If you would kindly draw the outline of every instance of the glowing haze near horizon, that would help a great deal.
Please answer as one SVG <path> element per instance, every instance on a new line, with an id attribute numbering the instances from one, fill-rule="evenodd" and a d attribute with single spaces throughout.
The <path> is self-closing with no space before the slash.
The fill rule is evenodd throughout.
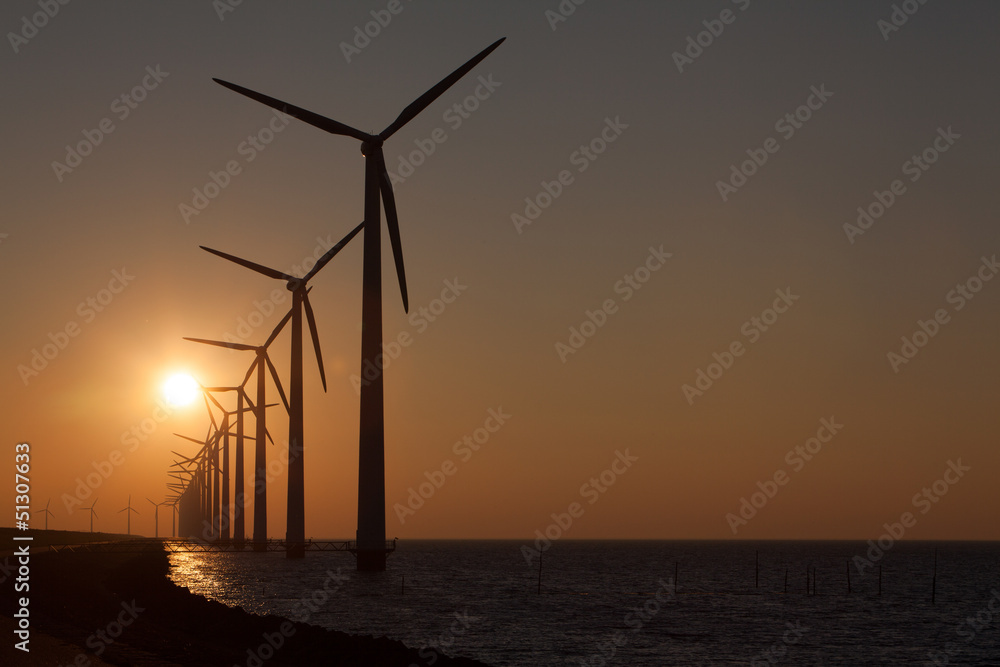
<path id="1" fill-rule="evenodd" d="M 576 501 L 583 511 L 564 532 L 565 538 L 874 539 L 908 510 L 917 518 L 905 537 L 919 539 L 999 539 L 996 428 L 1000 280 L 986 281 L 970 300 L 951 293 L 1000 250 L 996 178 L 1000 6 L 989 2 L 927 3 L 884 40 L 877 21 L 890 19 L 893 3 L 585 3 L 552 31 L 543 3 L 409 3 L 348 63 L 341 46 L 388 3 L 243 3 L 220 19 L 210 3 L 70 3 L 14 53 L 9 35 L 0 53 L 4 85 L 0 268 L 4 279 L 0 442 L 32 444 L 32 509 L 51 501 L 51 528 L 88 530 L 87 506 L 99 496 L 97 530 L 124 532 L 127 495 L 140 510 L 132 530 L 153 534 L 151 506 L 134 498 L 164 499 L 172 449 L 191 455 L 197 448 L 171 434 L 204 437 L 209 422 L 200 401 L 165 414 L 157 406 L 167 376 L 186 371 L 208 386 L 239 383 L 254 355 L 184 342 L 182 336 L 220 339 L 243 331 L 249 344 L 261 344 L 291 303 L 283 284 L 202 252 L 203 244 L 286 271 L 342 237 L 362 219 L 364 163 L 357 142 L 293 121 L 260 150 L 244 145 L 274 118 L 272 111 L 211 82 L 218 76 L 369 131 L 380 131 L 427 88 L 499 36 L 508 41 L 385 144 L 390 170 L 434 135 L 447 138 L 395 189 L 409 286 L 411 316 L 404 315 L 386 241 L 383 251 L 384 340 L 410 340 L 385 370 L 387 532 L 390 538 L 530 538 Z M 306 535 L 353 538 L 356 522 L 359 401 L 350 377 L 360 371 L 361 239 L 356 239 L 311 282 L 330 390 L 323 394 L 310 345 L 305 350 Z M 271 408 L 270 535 L 284 536 L 283 407 Z M 727 9 L 736 18 L 679 73 L 674 56 Z M 454 473 L 402 524 L 394 510 L 448 461 Z M 861 235 L 844 232 L 897 178 L 906 189 Z M 197 216 L 180 210 L 231 160 L 240 169 Z M 52 167 L 107 118 L 114 127 L 70 173 Z M 72 512 L 64 499 L 117 451 L 122 463 Z M 946 320 L 906 364 L 889 360 L 940 308 Z M 734 536 L 726 518 L 760 487 L 777 491 Z M 718 188 L 748 152 L 768 160 L 723 200 Z M 510 417 L 477 451 L 455 446 L 500 409 Z M 3 32 L 19 32 L 38 4 L 19 0 L 0 10 Z M 560 178 L 562 193 L 528 225 L 511 219 Z M 970 468 L 936 501 L 915 499 L 957 461 Z M 949 130 L 958 135 L 926 170 L 904 164 Z M 809 461 L 796 453 L 827 419 L 843 426 Z M 616 451 L 636 457 L 603 493 L 590 483 L 616 461 Z M 663 246 L 663 264 L 636 290 L 623 281 Z M 36 376 L 23 373 L 51 336 L 65 344 Z M 780 119 L 808 102 L 813 89 L 830 92 L 798 127 Z M 594 161 L 576 152 L 618 121 L 613 140 Z M 287 390 L 289 330 L 271 348 Z M 609 299 L 611 307 L 584 339 L 570 336 Z M 145 79 L 152 88 L 134 108 L 119 99 Z M 465 118 L 452 109 L 478 90 L 485 99 Z M 701 370 L 717 377 L 701 395 L 691 393 Z M 466 286 L 441 310 L 447 280 Z M 777 289 L 793 304 L 773 320 Z M 14 504 L 12 483 L 0 491 L 7 506 Z"/>

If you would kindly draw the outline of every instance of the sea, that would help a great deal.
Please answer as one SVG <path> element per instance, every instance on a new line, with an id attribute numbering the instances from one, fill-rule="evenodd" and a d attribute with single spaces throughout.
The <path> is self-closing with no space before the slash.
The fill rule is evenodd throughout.
<path id="1" fill-rule="evenodd" d="M 433 666 L 443 655 L 468 657 L 496 667 L 555 665 L 646 667 L 673 665 L 1000 665 L 1000 542 L 882 542 L 820 541 L 557 541 L 540 553 L 532 542 L 512 541 L 401 541 L 383 573 L 358 573 L 351 553 L 309 551 L 304 559 L 287 560 L 281 552 L 171 554 L 171 580 L 197 594 L 257 614 L 275 614 L 348 633 L 390 637 L 421 651 L 413 667 Z"/>

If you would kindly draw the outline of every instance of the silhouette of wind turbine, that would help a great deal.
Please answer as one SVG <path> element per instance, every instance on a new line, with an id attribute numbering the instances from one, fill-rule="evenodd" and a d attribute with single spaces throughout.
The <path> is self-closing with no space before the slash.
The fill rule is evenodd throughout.
<path id="1" fill-rule="evenodd" d="M 45 530 L 48 530 L 48 516 L 55 516 L 49 509 L 50 500 L 49 498 L 44 509 L 35 511 L 35 513 L 45 513 Z"/>
<path id="2" fill-rule="evenodd" d="M 231 526 L 234 515 L 231 511 L 229 492 L 230 471 L 229 438 L 231 434 L 230 425 L 232 416 L 236 415 L 237 439 L 237 450 L 236 517 L 240 520 L 238 542 L 242 543 L 244 538 L 244 528 L 242 520 L 242 506 L 244 501 L 243 476 L 243 438 L 254 439 L 244 434 L 243 423 L 243 413 L 252 410 L 254 406 L 245 392 L 243 385 L 231 387 L 201 387 L 206 395 L 222 414 L 221 440 L 222 444 L 222 479 L 221 490 L 222 496 L 221 539 L 225 541 L 229 540 Z M 232 411 L 226 410 L 214 396 L 215 393 L 223 393 L 235 390 L 237 394 L 237 408 Z M 249 407 L 244 407 L 244 399 L 249 403 Z M 249 378 L 249 372 L 244 381 Z"/>
<path id="3" fill-rule="evenodd" d="M 147 497 L 148 502 L 150 502 L 154 507 L 154 522 L 155 526 L 154 529 L 154 537 L 158 539 L 158 509 L 160 505 L 167 504 L 165 503 L 156 503 Z"/>
<path id="4" fill-rule="evenodd" d="M 138 511 L 130 506 L 130 494 L 128 497 L 128 505 L 117 513 L 126 512 L 127 520 L 127 535 L 130 535 L 130 514 L 133 512 L 139 515 Z"/>
<path id="5" fill-rule="evenodd" d="M 369 134 L 340 122 L 237 85 L 215 78 L 216 83 L 330 133 L 352 137 L 362 142 L 361 149 L 365 159 L 364 247 L 362 321 L 362 371 L 370 364 L 375 365 L 382 346 L 381 229 L 381 203 L 384 203 L 388 231 L 404 308 L 408 313 L 408 299 L 395 200 L 382 148 L 385 141 L 422 111 L 500 45 L 506 38 L 500 38 L 435 85 L 404 109 L 390 125 L 377 135 Z M 377 378 L 362 384 L 359 449 L 359 487 L 357 553 L 359 570 L 381 571 L 385 569 L 386 544 L 385 537 L 384 427 L 382 373 L 378 373 Z"/>
<path id="6" fill-rule="evenodd" d="M 287 281 L 286 286 L 292 292 L 293 300 L 291 311 L 292 329 L 289 400 L 288 493 L 286 531 L 286 556 L 291 558 L 304 556 L 305 544 L 304 515 L 304 473 L 303 450 L 304 433 L 303 406 L 302 311 L 306 314 L 324 391 L 326 391 L 326 381 L 315 317 L 309 301 L 307 284 L 366 224 L 361 223 L 321 257 L 307 274 L 300 278 L 218 251 L 202 246 L 204 250 L 272 278 Z"/>
<path id="7" fill-rule="evenodd" d="M 177 536 L 177 520 L 179 512 L 178 503 L 179 505 L 180 497 L 179 495 L 171 504 L 172 510 L 172 535 L 175 539 Z"/>
<path id="8" fill-rule="evenodd" d="M 91 515 L 90 520 L 90 532 L 93 533 L 93 521 L 96 516 L 96 511 L 94 508 L 98 499 L 99 498 L 95 498 L 95 499 L 91 506 L 82 508 L 82 509 L 86 509 L 90 511 Z"/>
<path id="9" fill-rule="evenodd" d="M 255 550 L 266 550 L 267 530 L 267 482 L 266 459 L 266 416 L 265 405 L 266 381 L 265 366 L 269 370 L 286 410 L 291 412 L 277 372 L 267 353 L 268 348 L 292 316 L 291 308 L 272 332 L 263 345 L 255 346 L 232 342 L 226 342 L 194 338 L 185 338 L 185 340 L 243 351 L 252 350 L 256 352 L 257 358 L 248 371 L 241 386 L 245 386 L 254 370 L 257 372 L 257 406 L 262 406 L 254 409 L 256 426 L 254 493 L 254 517 L 253 540 Z M 236 498 L 243 498 L 243 468 L 242 415 L 238 424 L 236 462 Z M 235 526 L 235 538 L 239 543 L 244 537 L 243 508 L 238 501 L 236 508 Z"/>
<path id="10" fill-rule="evenodd" d="M 204 441 L 177 433 L 173 434 L 178 437 L 202 445 L 201 449 L 192 457 L 184 461 L 195 463 L 196 467 L 192 479 L 192 486 L 198 500 L 199 513 L 204 523 L 210 530 L 214 530 L 213 525 L 213 509 L 211 476 L 212 470 L 212 450 L 213 444 L 217 438 L 218 432 L 214 437 L 210 426 Z M 203 529 L 202 538 L 210 539 L 212 535 L 206 535 Z M 188 529 L 195 528 L 189 525 Z"/>

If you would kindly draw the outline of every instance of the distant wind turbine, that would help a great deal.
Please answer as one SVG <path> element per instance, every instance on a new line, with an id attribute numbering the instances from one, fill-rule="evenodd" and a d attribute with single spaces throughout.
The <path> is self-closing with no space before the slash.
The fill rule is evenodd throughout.
<path id="1" fill-rule="evenodd" d="M 131 502 L 129 494 L 128 499 L 128 505 L 117 513 L 126 512 L 127 520 L 127 534 L 130 535 L 130 516 L 132 512 L 139 514 L 137 510 L 131 507 L 130 502 Z"/>
<path id="2" fill-rule="evenodd" d="M 48 517 L 55 515 L 48 509 L 51 498 L 50 500 L 49 498 L 44 509 L 35 511 L 35 513 L 45 513 L 45 530 L 48 530 Z"/>
<path id="3" fill-rule="evenodd" d="M 383 204 L 404 310 L 408 313 L 408 299 L 395 199 L 382 148 L 385 141 L 421 112 L 501 44 L 502 37 L 439 82 L 405 108 L 393 122 L 379 134 L 370 134 L 340 122 L 223 80 L 213 79 L 223 86 L 332 134 L 353 137 L 361 142 L 361 151 L 365 158 L 364 248 L 362 316 L 362 369 L 375 362 L 382 349 L 381 210 Z M 380 571 L 385 569 L 386 544 L 385 529 L 384 429 L 382 373 L 372 380 L 362 384 L 360 400 L 359 483 L 357 551 L 359 570 Z"/>
<path id="4" fill-rule="evenodd" d="M 149 502 L 155 507 L 154 514 L 154 525 L 155 523 L 154 532 L 154 537 L 158 539 L 158 510 L 159 506 L 166 503 L 156 503 L 147 497 L 148 502 Z"/>
<path id="5" fill-rule="evenodd" d="M 286 556 L 291 557 L 303 557 L 305 548 L 304 509 L 304 466 L 303 455 L 304 433 L 303 410 L 303 386 L 302 315 L 304 310 L 307 318 L 324 391 L 326 391 L 326 381 L 315 318 L 308 296 L 307 284 L 366 224 L 361 223 L 321 257 L 307 274 L 300 278 L 201 245 L 204 250 L 272 278 L 286 281 L 287 288 L 292 292 L 293 300 L 291 311 L 292 330 L 289 397 L 288 493 L 286 531 Z"/>
<path id="6" fill-rule="evenodd" d="M 94 508 L 98 499 L 99 498 L 95 498 L 95 499 L 91 506 L 82 508 L 89 510 L 91 514 L 90 519 L 90 532 L 93 533 L 93 521 L 96 516 L 96 511 Z"/>

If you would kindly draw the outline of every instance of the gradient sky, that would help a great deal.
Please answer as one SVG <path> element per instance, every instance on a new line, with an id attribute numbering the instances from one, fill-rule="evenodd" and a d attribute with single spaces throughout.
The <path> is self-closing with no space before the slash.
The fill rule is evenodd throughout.
<path id="1" fill-rule="evenodd" d="M 559 2 L 408 2 L 349 63 L 343 48 L 388 2 L 245 2 L 220 16 L 210 3 L 70 2 L 25 42 L 8 36 L 0 54 L 3 77 L 0 266 L 4 278 L 0 442 L 31 442 L 33 509 L 51 499 L 50 528 L 88 529 L 88 513 L 66 504 L 79 482 L 118 450 L 124 459 L 82 505 L 99 496 L 97 529 L 124 532 L 126 496 L 140 499 L 133 529 L 153 534 L 147 497 L 163 499 L 172 449 L 195 452 L 172 432 L 202 437 L 208 424 L 203 407 L 177 409 L 162 423 L 153 422 L 165 377 L 186 370 L 208 385 L 240 381 L 253 355 L 194 345 L 180 337 L 223 338 L 285 286 L 200 251 L 206 245 L 285 270 L 335 242 L 361 221 L 364 163 L 356 141 L 294 121 L 250 160 L 242 143 L 269 125 L 272 111 L 211 82 L 221 77 L 369 131 L 381 131 L 412 100 L 489 43 L 505 35 L 507 42 L 385 145 L 391 171 L 439 127 L 447 137 L 396 190 L 412 314 L 404 314 L 384 245 L 384 338 L 412 337 L 385 372 L 387 533 L 402 538 L 529 538 L 577 501 L 584 511 L 564 533 L 567 538 L 876 538 L 907 510 L 917 517 L 905 536 L 917 539 L 999 539 L 996 428 L 1000 280 L 987 281 L 970 300 L 948 295 L 1000 251 L 996 186 L 1000 6 L 992 2 L 930 2 L 889 33 L 893 2 L 587 2 L 556 23 Z M 360 367 L 361 240 L 353 242 L 311 282 L 330 386 L 323 395 L 311 350 L 306 350 L 306 535 L 353 538 L 356 522 L 359 400 L 350 380 Z M 449 459 L 457 469 L 403 524 L 393 509 Z M 726 516 L 782 470 L 787 481 L 735 535 Z M 241 169 L 200 214 L 185 219 L 180 208 L 233 159 Z M 770 138 L 778 149 L 724 202 L 717 185 Z M 894 368 L 888 357 L 941 308 L 945 322 L 911 360 Z M 845 231 L 897 178 L 904 193 L 860 236 Z M 37 376 L 21 378 L 35 351 L 74 323 L 80 330 Z M 568 186 L 529 226 L 511 220 L 566 169 Z M 702 396 L 684 390 L 737 340 L 744 350 Z M 71 173 L 52 167 L 105 119 L 114 126 Z M 563 361 L 557 347 L 610 298 L 605 324 Z M 453 447 L 501 407 L 510 418 L 471 456 Z M 18 0 L 0 8 L 0 28 L 19 34 L 39 4 Z M 810 461 L 794 461 L 825 418 L 843 426 Z M 672 256 L 628 297 L 624 282 L 660 247 Z M 284 477 L 278 474 L 270 491 L 270 535 L 284 536 Z M 499 84 L 460 124 L 447 111 L 475 93 L 481 77 Z M 792 134 L 779 121 L 809 100 L 813 88 L 831 93 Z M 82 309 L 122 270 L 134 278 L 99 312 Z M 134 109 L 114 101 L 142 83 L 148 67 L 166 74 Z M 953 137 L 926 172 L 905 166 L 950 128 Z M 617 451 L 636 457 L 605 492 L 588 485 L 615 462 Z M 799 298 L 763 332 L 753 324 L 775 302 L 777 289 Z M 454 280 L 468 287 L 431 322 L 418 319 Z M 270 457 L 280 466 L 288 421 L 272 407 Z M 592 161 L 576 152 L 599 137 L 609 121 L 621 123 L 614 141 Z M 948 493 L 932 504 L 917 497 L 957 461 L 970 469 L 937 485 Z M 708 27 L 723 31 L 679 70 L 677 56 Z M 246 339 L 261 343 L 290 304 L 287 298 Z M 289 333 L 272 350 L 287 388 Z M 132 451 L 124 438 L 144 422 L 157 428 Z M 2 486 L 0 498 L 13 505 L 13 485 Z"/>

